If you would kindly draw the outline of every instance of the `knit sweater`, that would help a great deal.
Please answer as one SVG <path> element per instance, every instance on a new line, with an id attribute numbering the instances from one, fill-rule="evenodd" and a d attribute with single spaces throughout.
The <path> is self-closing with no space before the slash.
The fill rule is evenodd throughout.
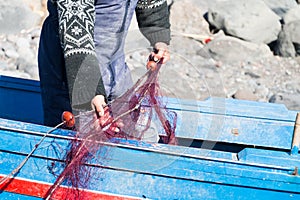
<path id="1" fill-rule="evenodd" d="M 94 35 L 95 11 L 94 0 L 51 0 L 57 4 L 59 24 L 59 34 L 64 53 L 67 78 L 72 108 L 83 110 L 91 110 L 90 102 L 95 95 L 102 95 L 106 97 L 105 90 L 99 68 L 99 63 L 95 52 L 95 48 L 93 40 Z M 166 0 L 139 0 L 136 9 L 136 13 L 139 26 L 141 31 L 149 41 L 152 46 L 157 42 L 164 42 L 169 44 L 170 38 L 170 30 L 169 17 Z"/>
<path id="2" fill-rule="evenodd" d="M 148 39 L 151 45 L 153 46 L 158 42 L 163 42 L 167 44 L 169 44 L 170 40 L 170 32 L 169 13 L 166 0 L 139 0 L 136 9 L 136 14 L 138 23 L 140 30 L 144 36 Z"/>

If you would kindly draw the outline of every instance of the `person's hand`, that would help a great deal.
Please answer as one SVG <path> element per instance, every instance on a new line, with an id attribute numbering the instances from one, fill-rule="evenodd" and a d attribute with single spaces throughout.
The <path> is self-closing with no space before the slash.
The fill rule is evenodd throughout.
<path id="1" fill-rule="evenodd" d="M 111 116 L 109 107 L 107 105 L 105 102 L 105 99 L 103 95 L 97 95 L 92 99 L 91 103 L 93 108 L 96 112 L 98 116 L 96 117 L 100 120 L 98 120 L 98 126 L 99 124 L 101 129 L 105 128 L 105 130 L 102 130 L 112 135 L 113 133 L 117 133 L 120 132 L 120 127 L 121 129 L 124 125 L 121 119 L 114 121 L 114 118 Z"/>
<path id="2" fill-rule="evenodd" d="M 162 60 L 163 62 L 161 63 L 165 64 L 165 63 L 170 60 L 170 55 L 169 51 L 168 46 L 167 44 L 162 42 L 157 42 L 159 43 L 156 43 L 154 47 L 154 51 L 150 53 L 153 57 L 154 61 Z"/>
<path id="3" fill-rule="evenodd" d="M 164 64 L 168 61 L 170 60 L 170 54 L 168 49 L 168 45 L 162 42 L 159 42 L 155 44 L 154 49 L 149 56 L 149 62 L 147 64 L 147 69 L 151 69 L 153 72 L 156 69 L 157 65 L 157 63 L 161 60 L 162 60 L 162 64 Z"/>
<path id="4" fill-rule="evenodd" d="M 91 103 L 92 107 L 99 116 L 100 117 L 104 115 L 104 107 L 106 106 L 105 97 L 102 95 L 97 95 L 92 99 Z"/>

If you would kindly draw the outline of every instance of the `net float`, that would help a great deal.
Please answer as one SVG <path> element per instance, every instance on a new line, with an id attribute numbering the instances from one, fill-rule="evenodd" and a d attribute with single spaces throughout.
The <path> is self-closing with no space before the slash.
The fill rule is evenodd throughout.
<path id="1" fill-rule="evenodd" d="M 69 128 L 71 128 L 75 126 L 75 119 L 74 115 L 70 112 L 68 111 L 64 111 L 62 114 L 62 121 L 66 123 L 64 124 Z"/>
<path id="2" fill-rule="evenodd" d="M 147 69 L 151 69 L 151 71 L 154 71 L 157 67 L 157 62 L 151 60 L 151 62 L 150 60 L 147 64 Z"/>

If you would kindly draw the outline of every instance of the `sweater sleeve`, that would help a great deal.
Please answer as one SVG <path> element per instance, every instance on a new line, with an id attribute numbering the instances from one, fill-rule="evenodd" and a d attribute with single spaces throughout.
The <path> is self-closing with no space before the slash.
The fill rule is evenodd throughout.
<path id="1" fill-rule="evenodd" d="M 59 36 L 64 53 L 67 78 L 70 98 L 72 107 L 81 110 L 90 110 L 91 108 L 90 103 L 95 95 L 102 95 L 106 96 L 104 87 L 100 71 L 99 63 L 96 56 L 93 37 L 94 37 L 94 29 L 95 13 L 94 0 L 56 0 L 57 5 L 59 24 Z"/>
<path id="2" fill-rule="evenodd" d="M 138 23 L 140 30 L 144 36 L 148 39 L 151 45 L 153 46 L 158 42 L 163 42 L 167 44 L 171 43 L 170 42 L 170 31 L 169 12 L 166 0 L 139 0 L 136 9 L 136 14 Z"/>

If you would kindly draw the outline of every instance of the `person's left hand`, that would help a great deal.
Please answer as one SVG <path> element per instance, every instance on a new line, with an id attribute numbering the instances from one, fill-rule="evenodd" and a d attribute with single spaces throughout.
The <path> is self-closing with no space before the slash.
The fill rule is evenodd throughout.
<path id="1" fill-rule="evenodd" d="M 166 62 L 170 60 L 170 56 L 169 49 L 167 44 L 162 42 L 157 42 L 159 43 L 156 43 L 154 47 L 154 51 L 151 52 L 151 54 L 155 60 L 153 61 L 155 61 L 163 59 L 163 64 L 167 63 Z"/>
<path id="2" fill-rule="evenodd" d="M 154 49 L 149 56 L 149 62 L 147 64 L 147 68 L 153 70 L 151 71 L 155 70 L 157 65 L 155 64 L 159 61 L 162 60 L 162 64 L 164 64 L 170 60 L 170 55 L 167 43 L 159 42 L 155 44 Z M 155 62 L 150 62 L 153 61 Z"/>

